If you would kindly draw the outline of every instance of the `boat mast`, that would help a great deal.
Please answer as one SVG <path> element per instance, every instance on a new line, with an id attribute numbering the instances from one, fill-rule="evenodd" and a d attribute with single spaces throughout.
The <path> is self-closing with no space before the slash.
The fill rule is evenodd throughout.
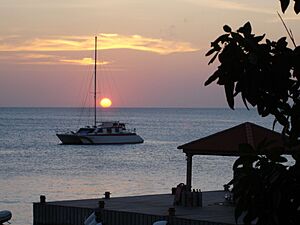
<path id="1" fill-rule="evenodd" d="M 96 109 L 97 93 L 96 95 L 97 87 L 96 85 L 97 81 L 97 75 L 96 71 L 97 67 L 97 36 L 95 36 L 95 53 L 94 60 L 95 58 L 94 71 L 94 125 L 96 128 L 97 123 L 96 120 L 97 118 L 96 113 Z"/>

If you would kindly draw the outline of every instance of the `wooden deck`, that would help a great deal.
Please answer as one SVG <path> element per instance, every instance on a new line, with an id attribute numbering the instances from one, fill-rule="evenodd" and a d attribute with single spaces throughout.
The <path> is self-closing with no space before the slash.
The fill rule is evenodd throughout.
<path id="1" fill-rule="evenodd" d="M 222 225 L 235 224 L 234 215 L 234 207 L 224 200 L 224 191 L 212 191 L 208 192 L 203 192 L 203 207 L 191 207 L 173 206 L 174 195 L 168 194 L 148 195 L 140 196 L 118 197 L 107 199 L 94 199 L 74 200 L 39 203 L 33 203 L 33 225 L 83 225 L 84 220 L 96 209 L 99 208 L 99 201 L 104 201 L 105 205 L 102 211 L 102 217 L 105 225 L 151 225 L 158 220 L 169 220 L 174 225 Z M 175 207 L 175 216 L 168 217 L 168 208 Z"/>

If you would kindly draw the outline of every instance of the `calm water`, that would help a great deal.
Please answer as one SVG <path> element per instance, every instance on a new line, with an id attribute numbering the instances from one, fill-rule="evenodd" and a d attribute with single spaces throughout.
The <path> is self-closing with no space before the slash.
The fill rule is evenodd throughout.
<path id="1" fill-rule="evenodd" d="M 169 193 L 171 188 L 181 182 L 185 182 L 186 165 L 185 156 L 177 147 L 182 144 L 222 130 L 246 121 L 251 121 L 269 128 L 272 128 L 272 118 L 259 118 L 254 111 L 249 111 L 242 109 L 233 111 L 228 109 L 111 109 L 101 112 L 103 119 L 126 121 L 131 127 L 135 127 L 140 135 L 145 139 L 145 143 L 136 145 L 80 146 L 62 146 L 54 133 L 63 128 L 74 129 L 81 125 L 86 125 L 86 119 L 80 119 L 84 113 L 79 109 L 71 108 L 0 108 L 0 210 L 8 209 L 13 212 L 12 225 L 26 225 L 32 224 L 32 202 L 38 201 L 41 194 L 46 195 L 47 200 L 76 199 L 102 197 L 105 191 L 110 191 L 113 196 L 137 195 L 159 193 Z M 195 156 L 193 162 L 193 187 L 205 190 L 222 189 L 223 185 L 231 179 L 232 175 L 231 167 L 234 159 L 229 157 Z"/>

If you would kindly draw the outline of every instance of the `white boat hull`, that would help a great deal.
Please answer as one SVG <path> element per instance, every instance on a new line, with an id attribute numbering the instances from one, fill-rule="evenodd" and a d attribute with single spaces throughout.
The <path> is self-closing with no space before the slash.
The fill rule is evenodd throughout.
<path id="1" fill-rule="evenodd" d="M 88 135 L 68 134 L 57 134 L 58 138 L 61 140 L 62 144 L 113 144 L 132 144 L 143 143 L 144 141 L 140 136 L 134 133 L 129 133 L 131 134 L 121 134 L 101 135 Z"/>

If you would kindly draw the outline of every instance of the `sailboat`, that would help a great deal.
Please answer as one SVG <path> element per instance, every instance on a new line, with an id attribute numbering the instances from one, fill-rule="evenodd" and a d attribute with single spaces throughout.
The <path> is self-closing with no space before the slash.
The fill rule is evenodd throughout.
<path id="1" fill-rule="evenodd" d="M 60 140 L 64 144 L 131 144 L 142 143 L 145 141 L 137 134 L 135 129 L 131 130 L 127 129 L 125 123 L 117 121 L 107 121 L 97 122 L 97 112 L 96 108 L 97 104 L 97 35 L 95 38 L 95 52 L 94 75 L 94 123 L 92 126 L 88 126 L 80 128 L 76 131 L 72 131 L 64 133 L 57 133 L 56 135 Z"/>

